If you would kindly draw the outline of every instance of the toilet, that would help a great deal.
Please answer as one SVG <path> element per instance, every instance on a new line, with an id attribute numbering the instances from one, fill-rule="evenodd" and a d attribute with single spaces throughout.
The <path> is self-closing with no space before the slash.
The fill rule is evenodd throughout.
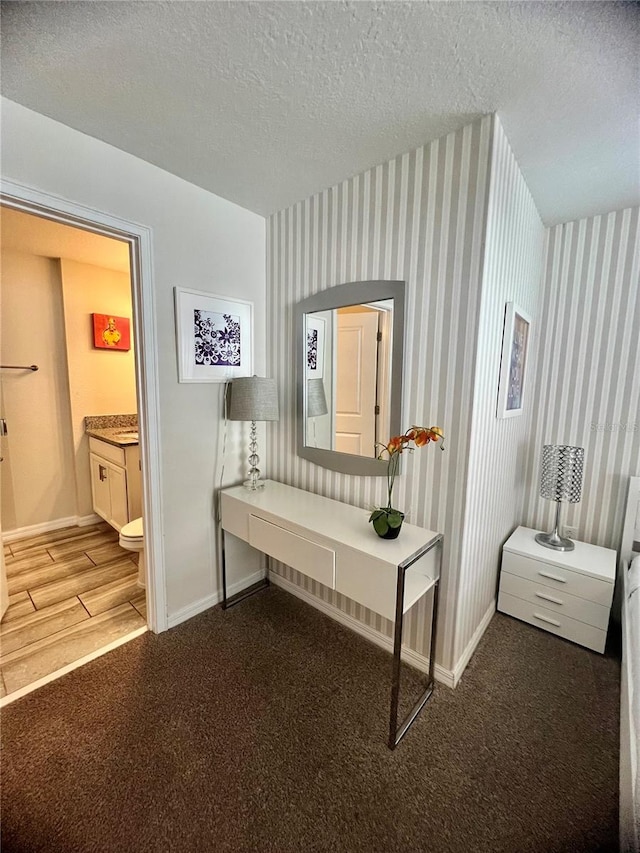
<path id="1" fill-rule="evenodd" d="M 145 588 L 146 576 L 146 566 L 144 554 L 143 519 L 141 517 L 131 521 L 121 528 L 120 533 L 119 543 L 122 548 L 130 551 L 139 552 L 138 573 L 137 585 L 141 587 Z"/>

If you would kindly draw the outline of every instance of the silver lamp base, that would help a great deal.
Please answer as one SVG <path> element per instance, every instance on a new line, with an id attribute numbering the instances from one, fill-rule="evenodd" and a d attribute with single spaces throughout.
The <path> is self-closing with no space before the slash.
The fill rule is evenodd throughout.
<path id="1" fill-rule="evenodd" d="M 557 528 L 549 533 L 540 533 L 536 534 L 535 539 L 536 542 L 544 547 L 558 551 L 565 552 L 574 550 L 575 546 L 573 541 L 567 538 L 559 536 Z"/>

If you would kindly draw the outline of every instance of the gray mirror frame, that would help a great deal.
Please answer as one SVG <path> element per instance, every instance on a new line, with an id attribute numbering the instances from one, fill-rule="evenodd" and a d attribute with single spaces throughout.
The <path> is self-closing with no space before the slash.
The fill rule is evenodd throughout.
<path id="1" fill-rule="evenodd" d="M 296 339 L 297 415 L 297 452 L 299 456 L 327 469 L 350 475 L 371 476 L 387 476 L 387 462 L 305 445 L 305 396 L 306 392 L 305 337 L 305 314 L 387 299 L 394 299 L 390 417 L 390 437 L 402 433 L 402 393 L 404 338 L 405 282 L 393 280 L 374 280 L 347 283 L 319 292 L 297 303 L 294 309 L 294 326 Z"/>

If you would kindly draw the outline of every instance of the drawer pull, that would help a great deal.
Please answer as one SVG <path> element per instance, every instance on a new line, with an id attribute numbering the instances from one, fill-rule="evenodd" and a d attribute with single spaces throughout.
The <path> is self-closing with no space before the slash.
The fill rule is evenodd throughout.
<path id="1" fill-rule="evenodd" d="M 566 583 L 566 579 L 548 572 L 540 571 L 539 570 L 538 574 L 546 578 L 562 583 Z"/>
<path id="2" fill-rule="evenodd" d="M 535 591 L 536 597 L 552 602 L 559 605 L 563 605 L 564 603 L 563 601 L 557 598 L 547 594 Z"/>
<path id="3" fill-rule="evenodd" d="M 534 617 L 539 620 L 555 626 L 557 627 L 561 627 L 561 623 L 537 613 L 534 612 Z"/>

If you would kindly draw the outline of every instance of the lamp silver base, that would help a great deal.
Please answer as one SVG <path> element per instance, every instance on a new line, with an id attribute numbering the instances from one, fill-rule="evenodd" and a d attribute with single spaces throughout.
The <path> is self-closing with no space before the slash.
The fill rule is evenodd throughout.
<path id="1" fill-rule="evenodd" d="M 246 489 L 253 491 L 259 490 L 265 488 L 265 481 L 260 479 L 255 480 L 247 479 L 243 484 Z"/>
<path id="2" fill-rule="evenodd" d="M 574 550 L 575 546 L 573 541 L 567 538 L 561 537 L 555 529 L 552 533 L 540 533 L 536 534 L 535 539 L 536 542 L 544 547 L 558 551 L 570 551 Z"/>

